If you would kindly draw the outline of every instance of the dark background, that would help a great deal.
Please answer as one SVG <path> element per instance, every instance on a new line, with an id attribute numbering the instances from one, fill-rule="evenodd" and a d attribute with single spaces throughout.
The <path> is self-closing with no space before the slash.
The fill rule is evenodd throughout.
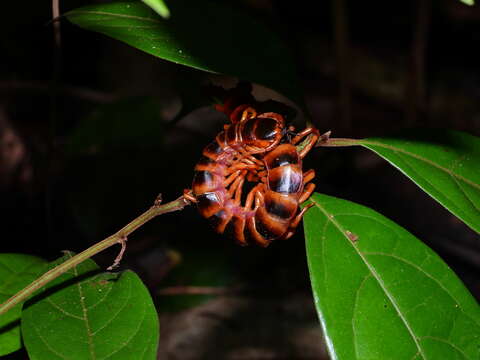
<path id="1" fill-rule="evenodd" d="M 1 17 L 0 58 L 0 213 L 2 236 L 0 251 L 34 254 L 52 261 L 65 249 L 80 251 L 111 234 L 149 207 L 159 192 L 167 202 L 176 198 L 191 184 L 193 168 L 203 148 L 221 128 L 225 118 L 207 106 L 185 116 L 178 116 L 187 93 L 200 93 L 201 86 L 211 81 L 231 88 L 237 79 L 210 75 L 158 59 L 119 42 L 61 21 L 61 57 L 55 55 L 50 1 L 28 2 L 10 2 Z M 332 130 L 335 137 L 361 137 L 381 135 L 409 127 L 436 127 L 462 130 L 480 137 L 480 6 L 469 7 L 455 0 L 431 1 L 339 1 L 305 2 L 244 0 L 232 3 L 278 32 L 293 53 L 313 122 L 322 131 Z M 140 274 L 158 305 L 162 330 L 161 359 L 305 359 L 325 357 L 310 291 L 302 230 L 288 241 L 272 244 L 268 249 L 241 248 L 221 236 L 216 236 L 192 206 L 181 212 L 161 216 L 131 235 L 121 268 L 131 268 Z M 400 224 L 438 252 L 479 299 L 480 242 L 477 235 L 387 163 L 366 150 L 353 148 L 318 148 L 309 155 L 304 168 L 315 168 L 317 191 L 361 203 L 376 210 Z M 205 303 L 211 296 L 164 296 L 161 289 L 174 286 L 179 292 L 191 290 L 190 286 L 221 286 L 227 294 Z M 104 268 L 111 264 L 118 249 L 111 249 L 94 258 Z M 98 1 L 74 1 L 61 3 L 61 12 Z M 271 91 L 255 85 L 255 94 L 262 98 L 279 97 Z M 27 358 L 21 351 L 7 358 Z"/>

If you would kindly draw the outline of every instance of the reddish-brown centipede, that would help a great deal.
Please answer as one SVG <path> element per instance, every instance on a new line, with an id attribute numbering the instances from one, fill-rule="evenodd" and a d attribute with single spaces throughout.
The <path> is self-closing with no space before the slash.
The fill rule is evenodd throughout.
<path id="1" fill-rule="evenodd" d="M 318 139 L 318 130 L 309 127 L 289 140 L 294 127 L 286 128 L 284 117 L 278 113 L 272 112 L 258 114 L 251 105 L 240 105 L 235 108 L 226 106 L 221 110 L 230 116 L 232 124 L 224 126 L 224 131 L 217 135 L 214 141 L 204 148 L 203 155 L 195 168 L 192 190 L 185 190 L 185 198 L 196 203 L 200 214 L 211 222 L 216 232 L 228 234 L 243 246 L 252 241 L 266 247 L 272 240 L 291 237 L 307 208 L 299 212 L 299 204 L 308 199 L 316 185 L 310 183 L 314 176 L 313 170 L 302 174 L 302 159 L 311 149 Z M 245 205 L 241 204 L 245 180 L 257 183 L 246 196 Z M 298 152 L 294 146 L 311 133 L 311 136 L 302 151 Z"/>

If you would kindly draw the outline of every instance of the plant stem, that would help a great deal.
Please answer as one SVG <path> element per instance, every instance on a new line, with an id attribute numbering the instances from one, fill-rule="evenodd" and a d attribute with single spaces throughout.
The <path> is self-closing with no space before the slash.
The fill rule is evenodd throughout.
<path id="1" fill-rule="evenodd" d="M 328 139 L 322 141 L 322 139 L 317 143 L 315 147 L 338 147 L 357 146 L 362 145 L 362 140 L 357 139 L 343 138 L 326 138 Z"/>
<path id="2" fill-rule="evenodd" d="M 117 232 L 64 262 L 56 267 L 50 270 L 26 287 L 14 295 L 9 299 L 0 305 L 0 316 L 16 305 L 24 301 L 36 291 L 44 286 L 65 272 L 81 263 L 87 259 L 119 242 L 123 241 L 131 233 L 156 216 L 175 211 L 181 210 L 190 203 L 182 196 L 177 199 L 163 205 L 155 205 L 125 226 Z"/>

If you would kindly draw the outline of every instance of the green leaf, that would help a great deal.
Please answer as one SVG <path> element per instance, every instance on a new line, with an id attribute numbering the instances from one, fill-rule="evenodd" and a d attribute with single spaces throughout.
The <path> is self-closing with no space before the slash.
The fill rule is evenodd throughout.
<path id="1" fill-rule="evenodd" d="M 371 138 L 358 141 L 359 144 L 375 152 L 397 168 L 437 201 L 480 234 L 480 138 L 456 131 L 432 130 L 411 130 L 408 133 L 393 137 Z"/>
<path id="2" fill-rule="evenodd" d="M 386 359 L 393 360 L 416 359 L 478 359 L 480 348 L 480 307 L 462 283 L 443 261 L 429 248 L 401 227 L 371 209 L 343 200 L 315 193 L 311 199 L 315 206 L 306 213 L 304 222 L 308 262 L 315 303 L 332 359 Z"/>
<path id="3" fill-rule="evenodd" d="M 236 76 L 242 79 L 259 83 L 277 90 L 299 104 L 303 105 L 292 60 L 288 51 L 283 44 L 273 32 L 241 11 L 217 2 L 175 0 L 170 4 L 171 18 L 167 20 L 159 18 L 157 14 L 142 3 L 128 2 L 101 4 L 79 8 L 66 13 L 66 17 L 73 23 L 86 29 L 102 33 L 155 56 L 176 63 L 213 73 L 221 73 Z"/>
<path id="4" fill-rule="evenodd" d="M 159 332 L 157 315 L 148 291 L 134 272 L 126 271 L 120 274 L 100 273 L 96 264 L 91 260 L 87 260 L 55 280 L 26 306 L 23 313 L 21 326 L 25 345 L 31 360 L 78 359 L 156 359 Z M 68 254 L 52 264 L 51 268 L 73 256 Z"/>
<path id="5" fill-rule="evenodd" d="M 162 17 L 166 19 L 170 18 L 170 12 L 168 8 L 163 0 L 142 0 L 142 1 L 156 12 Z"/>
<path id="6" fill-rule="evenodd" d="M 474 0 L 460 0 L 461 2 L 467 5 L 472 6 L 475 4 Z"/>
<path id="7" fill-rule="evenodd" d="M 0 303 L 3 303 L 34 280 L 45 266 L 46 262 L 43 259 L 33 256 L 21 254 L 0 254 Z M 22 348 L 20 332 L 20 318 L 23 302 L 14 307 L 6 313 L 0 316 L 0 356 L 5 355 Z"/>

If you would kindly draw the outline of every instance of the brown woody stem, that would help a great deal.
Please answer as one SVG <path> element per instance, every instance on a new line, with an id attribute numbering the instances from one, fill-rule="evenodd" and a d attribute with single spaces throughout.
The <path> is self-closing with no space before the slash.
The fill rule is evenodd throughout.
<path id="1" fill-rule="evenodd" d="M 171 202 L 162 205 L 156 204 L 114 234 L 76 255 L 54 268 L 50 270 L 26 287 L 14 295 L 9 299 L 0 305 L 0 316 L 16 305 L 24 301 L 28 298 L 36 291 L 44 286 L 65 272 L 81 263 L 87 259 L 108 248 L 113 245 L 117 244 L 120 240 L 125 238 L 134 231 L 150 220 L 157 216 L 170 212 L 181 210 L 190 203 L 182 196 Z"/>

